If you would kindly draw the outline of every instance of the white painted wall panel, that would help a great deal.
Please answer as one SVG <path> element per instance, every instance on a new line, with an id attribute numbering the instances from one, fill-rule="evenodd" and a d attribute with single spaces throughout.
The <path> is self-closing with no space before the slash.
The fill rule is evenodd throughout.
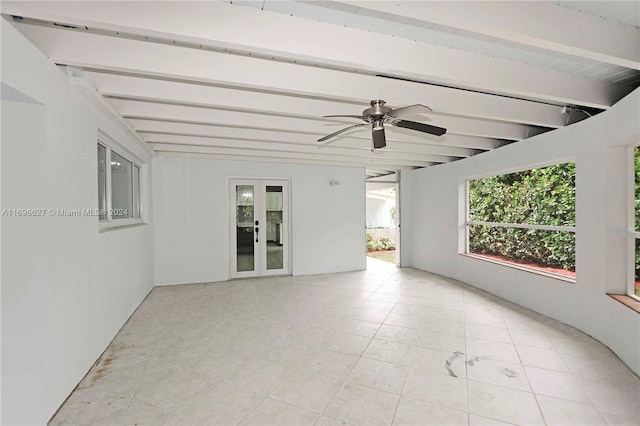
<path id="1" fill-rule="evenodd" d="M 155 273 L 156 285 L 208 282 L 229 280 L 230 274 L 230 261 L 228 187 L 228 177 L 263 177 L 291 178 L 291 227 L 292 274 L 300 275 L 365 269 L 365 169 L 340 167 L 233 161 L 197 158 L 164 157 L 154 160 L 153 184 L 155 244 Z M 330 180 L 338 180 L 340 185 L 331 187 Z"/>
<path id="2" fill-rule="evenodd" d="M 153 286 L 152 229 L 149 225 L 100 233 L 97 217 L 55 217 L 47 214 L 43 217 L 2 217 L 1 286 L 2 348 L 2 424 L 45 424 L 93 364 L 120 328 Z M 97 127 L 105 121 L 76 92 L 68 83 L 65 76 L 11 26 L 2 19 L 2 82 L 8 93 L 22 93 L 2 102 L 2 157 L 1 172 L 2 208 L 72 209 L 97 208 Z"/>
<path id="3" fill-rule="evenodd" d="M 640 143 L 640 90 L 636 90 L 609 110 L 588 120 L 474 157 L 452 163 L 404 173 L 402 183 L 403 229 L 412 231 L 403 233 L 403 261 L 412 266 L 458 279 L 578 328 L 606 344 L 636 372 L 640 374 L 640 315 L 606 296 L 606 292 L 624 293 L 626 286 L 626 260 L 623 254 L 624 234 L 627 227 L 626 165 L 625 152 L 630 146 Z M 575 284 L 569 283 L 459 255 L 458 237 L 463 224 L 463 183 L 468 178 L 563 161 L 576 161 L 576 253 L 577 275 Z"/>
<path id="4" fill-rule="evenodd" d="M 394 227 L 391 211 L 395 205 L 394 201 L 372 198 L 368 198 L 366 202 L 367 215 L 367 219 L 366 223 L 368 227 Z"/>

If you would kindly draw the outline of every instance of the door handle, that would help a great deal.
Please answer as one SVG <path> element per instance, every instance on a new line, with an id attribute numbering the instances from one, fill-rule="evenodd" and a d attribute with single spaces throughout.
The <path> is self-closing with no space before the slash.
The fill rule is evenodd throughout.
<path id="1" fill-rule="evenodd" d="M 257 227 L 255 227 L 256 239 L 256 243 L 260 242 L 259 241 L 259 228 Z"/>

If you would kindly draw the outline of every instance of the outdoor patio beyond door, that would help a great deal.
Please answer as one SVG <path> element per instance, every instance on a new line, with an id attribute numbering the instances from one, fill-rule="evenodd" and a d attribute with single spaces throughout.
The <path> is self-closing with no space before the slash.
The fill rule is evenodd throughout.
<path id="1" fill-rule="evenodd" d="M 237 278 L 270 275 L 281 275 L 290 273 L 289 260 L 289 184 L 287 180 L 237 179 L 230 179 L 231 230 L 231 278 Z"/>

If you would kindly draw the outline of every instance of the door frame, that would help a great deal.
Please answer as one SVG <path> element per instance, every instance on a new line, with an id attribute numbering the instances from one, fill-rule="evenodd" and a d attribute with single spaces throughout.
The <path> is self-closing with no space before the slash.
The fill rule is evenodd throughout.
<path id="1" fill-rule="evenodd" d="M 402 195 L 401 188 L 401 172 L 399 169 L 396 173 L 396 182 L 395 186 L 396 192 L 395 220 L 396 222 L 395 226 L 396 236 L 396 248 L 395 252 L 396 260 L 395 265 L 398 267 L 402 267 L 401 254 L 402 240 L 401 219 L 402 215 L 401 204 L 401 199 Z"/>
<path id="2" fill-rule="evenodd" d="M 229 270 L 231 279 L 280 275 L 292 275 L 291 224 L 291 178 L 281 177 L 229 176 L 227 182 L 228 194 L 227 198 L 229 219 L 228 220 L 229 242 Z M 236 195 L 235 184 L 255 185 L 254 194 L 254 212 L 258 211 L 259 228 L 264 229 L 263 233 L 258 233 L 264 236 L 260 243 L 254 243 L 254 270 L 250 271 L 237 272 L 237 256 L 236 251 L 237 247 L 236 220 Z M 267 270 L 266 209 L 257 209 L 261 206 L 266 207 L 266 193 L 262 189 L 270 185 L 283 185 L 283 222 L 285 226 L 282 231 L 283 249 L 283 269 Z M 260 250 L 263 245 L 266 250 Z"/>

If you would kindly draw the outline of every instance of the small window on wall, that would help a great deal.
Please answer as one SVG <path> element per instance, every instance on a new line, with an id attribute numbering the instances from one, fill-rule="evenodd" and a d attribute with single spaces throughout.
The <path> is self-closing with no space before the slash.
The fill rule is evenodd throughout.
<path id="1" fill-rule="evenodd" d="M 629 294 L 634 297 L 640 299 L 640 147 L 635 147 L 633 151 L 634 177 L 634 212 L 632 222 L 630 228 L 630 238 L 633 242 L 634 270 L 629 288 Z"/>
<path id="2" fill-rule="evenodd" d="M 140 176 L 140 167 L 122 154 L 111 149 L 107 146 L 98 143 L 98 199 L 99 219 L 104 225 L 118 226 L 141 223 Z"/>
<path id="3" fill-rule="evenodd" d="M 133 195 L 133 164 L 128 160 L 113 151 L 112 150 L 110 163 L 111 167 L 111 214 L 113 219 L 129 218 L 133 218 L 133 206 L 134 202 Z"/>
<path id="4" fill-rule="evenodd" d="M 575 280 L 575 163 L 564 163 L 553 166 L 531 169 L 518 172 L 469 180 L 467 184 L 467 194 L 466 253 L 487 260 L 570 281 Z"/>
<path id="5" fill-rule="evenodd" d="M 98 198 L 99 220 L 106 220 L 106 214 L 107 204 L 106 197 L 107 192 L 106 189 L 106 148 L 98 143 Z"/>

